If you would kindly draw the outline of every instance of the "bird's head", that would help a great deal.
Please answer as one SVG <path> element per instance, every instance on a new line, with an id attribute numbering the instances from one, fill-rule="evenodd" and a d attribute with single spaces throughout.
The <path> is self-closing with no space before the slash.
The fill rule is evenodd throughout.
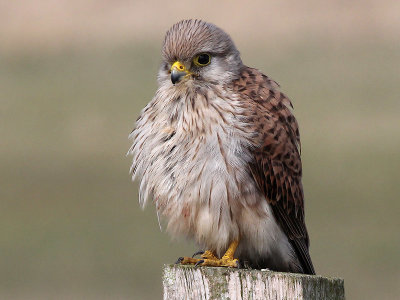
<path id="1" fill-rule="evenodd" d="M 240 70 L 243 65 L 239 53 L 229 35 L 215 25 L 199 20 L 183 20 L 173 25 L 167 32 L 164 40 L 162 52 L 163 61 L 159 73 L 159 79 L 160 83 L 170 80 L 174 85 L 203 83 L 220 84 L 228 83 L 237 78 Z"/>

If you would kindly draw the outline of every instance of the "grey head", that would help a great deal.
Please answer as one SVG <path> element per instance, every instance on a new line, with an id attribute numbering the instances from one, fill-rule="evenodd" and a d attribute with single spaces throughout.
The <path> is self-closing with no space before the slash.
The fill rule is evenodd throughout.
<path id="1" fill-rule="evenodd" d="M 163 62 L 159 74 L 159 81 L 161 85 L 167 80 L 176 86 L 180 85 L 227 84 L 233 80 L 238 78 L 240 70 L 243 66 L 239 53 L 229 35 L 213 24 L 198 20 L 190 19 L 181 21 L 173 25 L 167 32 L 164 40 L 162 52 Z"/>

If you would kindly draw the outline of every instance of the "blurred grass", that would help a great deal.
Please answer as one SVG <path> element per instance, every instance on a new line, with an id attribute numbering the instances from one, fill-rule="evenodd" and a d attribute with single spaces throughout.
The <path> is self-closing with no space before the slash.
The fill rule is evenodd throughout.
<path id="1" fill-rule="evenodd" d="M 156 74 L 160 57 L 158 45 L 143 42 L 114 48 L 94 47 L 81 50 L 67 50 L 51 53 L 0 54 L 0 186 L 0 299 L 159 299 L 161 295 L 161 264 L 173 262 L 177 257 L 197 250 L 192 244 L 182 241 L 172 243 L 166 233 L 160 232 L 152 205 L 142 213 L 137 202 L 137 190 L 128 173 L 130 161 L 124 156 L 129 147 L 127 137 L 141 108 L 150 100 L 156 88 Z M 307 222 L 311 238 L 311 252 L 318 274 L 344 277 L 347 297 L 351 299 L 394 299 L 399 293 L 400 270 L 399 201 L 400 187 L 398 183 L 400 162 L 399 81 L 400 47 L 388 40 L 342 44 L 297 42 L 280 52 L 262 45 L 252 48 L 240 46 L 244 63 L 260 69 L 280 83 L 284 92 L 293 100 L 302 135 Z"/>

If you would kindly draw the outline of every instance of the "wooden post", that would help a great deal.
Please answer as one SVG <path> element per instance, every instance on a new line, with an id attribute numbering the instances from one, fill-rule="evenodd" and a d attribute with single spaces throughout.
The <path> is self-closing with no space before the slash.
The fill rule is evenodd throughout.
<path id="1" fill-rule="evenodd" d="M 309 300 L 313 299 L 318 300 L 345 299 L 344 290 L 344 280 L 337 278 L 329 278 L 318 276 L 314 276 L 299 274 L 274 272 L 267 270 L 256 270 L 224 268 L 202 267 L 197 267 L 178 265 L 164 265 L 164 272 L 163 284 L 164 294 L 164 300 L 177 300 L 188 299 L 215 300 L 220 299 L 241 300 L 250 299 L 277 300 L 284 299 Z"/>

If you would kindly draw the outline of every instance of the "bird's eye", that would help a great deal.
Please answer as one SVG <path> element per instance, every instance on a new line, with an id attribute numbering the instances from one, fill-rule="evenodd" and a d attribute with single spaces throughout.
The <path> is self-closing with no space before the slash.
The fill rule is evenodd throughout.
<path id="1" fill-rule="evenodd" d="M 202 53 L 198 55 L 193 59 L 194 64 L 201 67 L 206 66 L 211 62 L 211 56 L 209 54 L 205 53 Z"/>

